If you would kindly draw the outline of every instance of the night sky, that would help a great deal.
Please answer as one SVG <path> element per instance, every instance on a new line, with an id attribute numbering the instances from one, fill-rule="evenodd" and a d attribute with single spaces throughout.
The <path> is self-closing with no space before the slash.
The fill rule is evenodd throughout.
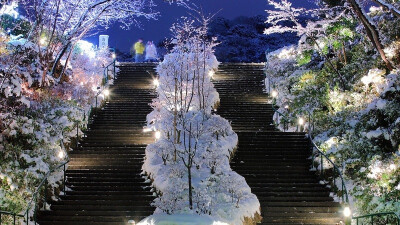
<path id="1" fill-rule="evenodd" d="M 131 45 L 139 38 L 143 38 L 145 41 L 150 40 L 157 42 L 166 37 L 171 37 L 169 29 L 173 23 L 177 22 L 180 17 L 189 15 L 186 8 L 168 4 L 163 0 L 153 0 L 158 6 L 154 9 L 160 12 L 159 20 L 151 20 L 141 19 L 142 23 L 141 28 L 133 27 L 129 30 L 124 30 L 120 28 L 119 24 L 115 24 L 107 30 L 103 30 L 94 36 L 85 39 L 98 46 L 98 34 L 105 34 L 110 35 L 109 43 L 110 47 L 115 47 L 125 52 L 129 52 Z M 216 16 L 232 19 L 241 16 L 245 16 L 266 15 L 265 9 L 270 8 L 266 0 L 190 0 L 194 3 L 207 15 L 219 12 Z M 294 6 L 299 7 L 310 7 L 313 5 L 307 1 L 309 0 L 292 0 Z"/>

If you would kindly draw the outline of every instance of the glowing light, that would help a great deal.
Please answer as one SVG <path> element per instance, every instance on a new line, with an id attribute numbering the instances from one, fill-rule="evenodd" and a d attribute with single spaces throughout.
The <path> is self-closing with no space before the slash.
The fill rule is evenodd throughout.
<path id="1" fill-rule="evenodd" d="M 161 138 L 161 132 L 160 131 L 156 131 L 155 133 L 155 137 L 157 140 Z"/>
<path id="2" fill-rule="evenodd" d="M 287 103 L 284 107 L 285 109 L 289 109 L 289 105 Z"/>
<path id="3" fill-rule="evenodd" d="M 159 80 L 158 79 L 154 79 L 153 82 L 154 86 L 157 87 L 159 86 Z"/>
<path id="4" fill-rule="evenodd" d="M 208 75 L 210 75 L 208 76 L 212 78 L 214 75 L 215 73 L 212 69 L 211 71 L 209 71 Z"/>
<path id="5" fill-rule="evenodd" d="M 346 206 L 343 211 L 343 215 L 346 217 L 350 217 L 352 213 L 351 212 L 350 208 L 347 206 Z"/>
<path id="6" fill-rule="evenodd" d="M 129 220 L 128 223 L 128 224 L 135 225 L 137 223 L 133 220 Z"/>
<path id="7" fill-rule="evenodd" d="M 274 89 L 271 93 L 271 95 L 274 99 L 275 98 L 278 96 L 278 92 L 275 90 Z"/>
<path id="8" fill-rule="evenodd" d="M 77 42 L 77 45 L 81 51 L 81 55 L 86 55 L 91 58 L 95 58 L 96 54 L 94 46 L 92 43 L 82 40 L 81 40 Z"/>
<path id="9" fill-rule="evenodd" d="M 147 128 L 147 127 L 143 129 L 143 132 L 147 133 L 148 132 L 152 131 L 152 129 L 151 128 Z"/>
<path id="10" fill-rule="evenodd" d="M 396 165 L 394 164 L 390 164 L 389 168 L 391 169 L 389 170 L 395 170 L 396 169 Z"/>
<path id="11" fill-rule="evenodd" d="M 114 59 L 116 58 L 116 54 L 114 52 L 112 55 L 113 60 Z"/>
<path id="12" fill-rule="evenodd" d="M 46 37 L 42 37 L 40 40 L 40 43 L 41 45 L 45 45 L 47 41 L 47 38 Z"/>
<path id="13" fill-rule="evenodd" d="M 104 90 L 103 94 L 105 95 L 103 96 L 107 96 L 105 97 L 109 96 L 110 92 L 107 88 L 106 90 Z"/>
<path id="14" fill-rule="evenodd" d="M 304 125 L 305 121 L 301 116 L 298 120 L 298 123 L 300 126 Z"/>
<path id="15" fill-rule="evenodd" d="M 58 153 L 58 158 L 62 159 L 66 156 L 65 155 L 64 151 L 60 150 Z"/>

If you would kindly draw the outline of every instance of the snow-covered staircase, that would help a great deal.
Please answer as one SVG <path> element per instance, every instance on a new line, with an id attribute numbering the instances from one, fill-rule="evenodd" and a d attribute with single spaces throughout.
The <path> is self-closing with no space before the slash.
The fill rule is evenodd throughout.
<path id="1" fill-rule="evenodd" d="M 334 201 L 329 195 L 329 189 L 320 184 L 316 175 L 310 171 L 311 161 L 309 157 L 311 153 L 309 143 L 304 133 L 284 132 L 278 132 L 272 124 L 273 111 L 271 105 L 267 101 L 267 95 L 263 92 L 264 86 L 263 64 L 232 64 L 228 63 L 220 65 L 219 70 L 214 76 L 214 83 L 221 100 L 218 110 L 218 114 L 232 122 L 232 127 L 239 135 L 239 146 L 235 156 L 231 163 L 232 169 L 244 176 L 253 193 L 257 195 L 261 205 L 263 224 L 336 224 L 341 221 L 340 204 Z"/>
<path id="2" fill-rule="evenodd" d="M 146 145 L 154 140 L 154 134 L 143 132 L 147 114 L 152 110 L 149 104 L 155 96 L 152 76 L 147 72 L 154 73 L 155 64 L 123 64 L 114 83 L 110 88 L 110 99 L 103 108 L 95 117 L 79 147 L 70 153 L 70 162 L 66 173 L 67 177 L 67 186 L 70 190 L 60 196 L 61 200 L 52 202 L 50 211 L 40 211 L 38 221 L 40 225 L 120 225 L 127 224 L 128 220 L 133 220 L 137 222 L 153 213 L 154 209 L 150 204 L 154 198 L 150 190 L 150 185 L 140 176 Z"/>

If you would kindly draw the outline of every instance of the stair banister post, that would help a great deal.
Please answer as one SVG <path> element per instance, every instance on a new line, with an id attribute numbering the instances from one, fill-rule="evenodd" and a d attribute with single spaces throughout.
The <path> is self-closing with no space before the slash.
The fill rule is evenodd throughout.
<path id="1" fill-rule="evenodd" d="M 76 148 L 78 148 L 79 133 L 79 129 L 78 125 L 79 127 L 79 123 L 77 120 L 76 125 Z"/>
<path id="2" fill-rule="evenodd" d="M 65 187 L 66 179 L 65 172 L 66 168 L 64 167 L 66 167 L 64 163 L 63 168 L 63 191 L 65 196 Z"/>
<path id="3" fill-rule="evenodd" d="M 323 157 L 321 153 L 320 155 L 320 164 L 321 168 L 320 166 L 321 177 L 323 174 Z"/>

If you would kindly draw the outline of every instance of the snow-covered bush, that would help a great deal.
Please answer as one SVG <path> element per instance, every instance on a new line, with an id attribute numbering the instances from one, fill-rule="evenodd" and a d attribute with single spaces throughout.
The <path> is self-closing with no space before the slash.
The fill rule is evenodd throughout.
<path id="1" fill-rule="evenodd" d="M 159 84 L 157 88 L 158 97 L 152 101 L 153 111 L 147 117 L 148 127 L 156 132 L 156 142 L 146 147 L 146 158 L 143 166 L 143 170 L 153 182 L 157 197 L 153 204 L 157 207 L 155 214 L 192 214 L 209 215 L 217 221 L 227 222 L 231 224 L 242 224 L 245 218 L 253 218 L 260 213 L 259 209 L 260 205 L 243 178 L 231 170 L 229 162 L 238 142 L 238 137 L 231 127 L 229 122 L 220 116 L 211 113 L 213 107 L 217 105 L 219 97 L 210 79 L 219 65 L 213 53 L 214 41 L 206 39 L 207 25 L 208 20 L 204 19 L 201 25 L 197 26 L 193 20 L 184 19 L 183 23 L 174 25 L 172 29 L 175 35 L 173 40 L 174 48 L 157 68 L 159 76 Z"/>
<path id="2" fill-rule="evenodd" d="M 47 86 L 40 86 L 43 73 L 43 67 L 38 59 L 39 55 L 38 51 L 45 51 L 47 47 L 41 47 L 19 36 L 12 36 L 0 31 L 0 36 L 3 41 L 0 44 L 0 159 L 0 206 L 2 210 L 18 213 L 23 213 L 34 192 L 45 174 L 68 159 L 67 153 L 71 150 L 71 144 L 76 141 L 77 129 L 78 125 L 78 136 L 82 137 L 82 132 L 88 120 L 87 115 L 95 100 L 95 96 L 98 91 L 97 87 L 102 85 L 103 65 L 112 60 L 109 52 L 96 52 L 96 57 L 89 57 L 85 55 L 75 55 L 70 58 L 62 79 L 58 80 L 51 76 L 46 75 Z M 62 177 L 60 173 L 55 173 L 49 180 L 49 184 L 56 193 L 60 191 L 58 186 Z M 2 222 L 7 223 L 6 217 Z M 64 62 L 68 61 L 64 57 Z"/>
<path id="3" fill-rule="evenodd" d="M 283 48 L 275 52 L 270 53 L 266 67 L 266 74 L 273 90 L 277 93 L 275 100 L 280 107 L 278 111 L 290 118 L 291 130 L 295 130 L 297 126 L 297 118 L 303 117 L 306 122 L 306 129 L 311 123 L 315 126 L 313 132 L 314 140 L 329 157 L 334 162 L 341 168 L 346 180 L 352 206 L 356 214 L 362 214 L 383 211 L 392 211 L 400 213 L 399 200 L 400 168 L 400 75 L 399 70 L 387 71 L 382 60 L 374 50 L 372 43 L 361 32 L 355 33 L 350 28 L 355 27 L 358 31 L 362 31 L 360 24 L 344 14 L 340 19 L 329 23 L 325 30 L 320 30 L 316 37 L 314 32 L 302 37 L 298 45 Z M 399 26 L 399 19 L 391 16 L 380 9 L 375 9 L 374 13 L 370 14 L 380 30 L 386 46 L 385 51 L 388 57 L 397 68 L 400 62 L 394 59 L 399 46 L 396 34 L 385 27 L 389 24 L 394 27 Z M 283 130 L 283 119 L 279 117 L 280 121 L 276 121 Z M 321 48 L 313 48 L 318 42 Z M 297 60 L 308 57 L 308 60 Z M 309 120 L 309 112 L 312 116 Z"/>

